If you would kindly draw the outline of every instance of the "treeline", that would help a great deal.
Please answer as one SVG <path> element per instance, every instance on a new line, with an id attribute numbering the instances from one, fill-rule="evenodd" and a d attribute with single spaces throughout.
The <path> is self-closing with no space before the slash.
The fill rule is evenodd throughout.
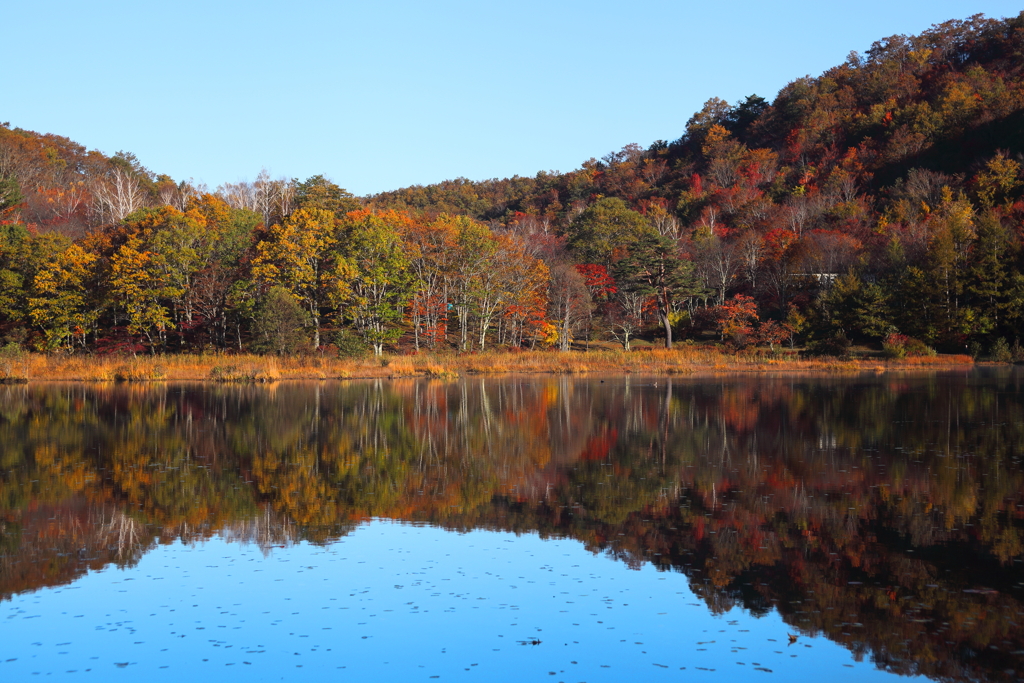
<path id="1" fill-rule="evenodd" d="M 462 348 L 495 342 L 515 346 L 537 339 L 546 315 L 548 270 L 520 236 L 496 234 L 482 224 L 464 217 L 441 216 L 425 222 L 395 211 L 369 211 L 333 184 L 315 177 L 296 186 L 295 207 L 281 222 L 266 227 L 261 216 L 250 210 L 232 208 L 216 195 L 204 194 L 189 198 L 181 210 L 167 205 L 136 210 L 121 221 L 95 230 L 73 242 L 57 232 L 32 233 L 22 225 L 8 223 L 0 235 L 0 314 L 5 320 L 8 339 L 47 350 L 156 351 L 247 347 L 259 351 L 287 353 L 332 342 L 347 350 L 368 345 L 378 352 L 408 330 L 416 346 L 436 347 L 448 337 L 449 322 Z M 325 327 L 336 331 L 330 340 L 320 336 Z"/>
<path id="2" fill-rule="evenodd" d="M 786 86 L 771 103 L 754 95 L 735 105 L 714 98 L 690 119 L 681 138 L 645 149 L 633 144 L 571 172 L 477 182 L 462 179 L 357 198 L 319 176 L 301 182 L 259 175 L 255 181 L 222 185 L 213 192 L 148 171 L 130 154 L 103 155 L 56 136 L 0 127 L 0 325 L 9 341 L 46 348 L 179 350 L 212 347 L 284 351 L 336 341 L 343 349 L 401 343 L 414 348 L 557 345 L 612 338 L 627 346 L 638 335 L 714 339 L 732 345 L 802 343 L 823 353 L 843 354 L 852 342 L 879 345 L 892 356 L 934 349 L 1009 357 L 1024 316 L 1024 67 L 1024 14 L 1004 21 L 977 16 L 936 26 L 918 36 L 891 36 L 816 78 L 801 78 Z"/>

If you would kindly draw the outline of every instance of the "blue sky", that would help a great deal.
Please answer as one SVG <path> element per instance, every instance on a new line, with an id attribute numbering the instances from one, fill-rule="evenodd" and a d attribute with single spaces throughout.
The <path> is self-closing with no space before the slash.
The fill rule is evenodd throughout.
<path id="1" fill-rule="evenodd" d="M 264 166 L 275 176 L 304 178 L 321 172 L 358 195 L 463 176 L 473 179 L 535 174 L 539 170 L 569 170 L 632 142 L 646 146 L 657 139 L 677 139 L 691 114 L 713 95 L 734 102 L 754 92 L 769 99 L 797 76 L 816 75 L 888 35 L 920 32 L 932 24 L 981 12 L 992 17 L 1016 16 L 1021 4 L 1002 0 L 864 0 L 854 3 L 735 1 L 731 2 L 558 0 L 319 2 L 241 2 L 181 0 L 175 3 L 32 0 L 4 8 L 7 69 L 0 119 L 33 131 L 58 133 L 102 152 L 132 151 L 153 171 L 215 185 L 254 177 Z"/>

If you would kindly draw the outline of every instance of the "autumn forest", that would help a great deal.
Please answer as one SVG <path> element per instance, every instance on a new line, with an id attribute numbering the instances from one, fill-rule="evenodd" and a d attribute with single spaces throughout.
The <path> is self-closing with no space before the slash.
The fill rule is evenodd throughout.
<path id="1" fill-rule="evenodd" d="M 625 147 L 570 172 L 477 181 L 462 178 L 358 198 L 323 176 L 286 180 L 263 171 L 253 180 L 209 188 L 152 171 L 128 151 L 109 156 L 59 136 L 0 125 L 0 335 L 6 348 L 69 353 L 168 353 L 212 350 L 288 354 L 319 348 L 349 355 L 390 351 L 581 348 L 593 342 L 617 345 L 703 343 L 730 349 L 800 347 L 809 353 L 842 356 L 854 345 L 894 357 L 942 352 L 1009 360 L 1024 355 L 1018 339 L 1024 308 L 1024 13 L 1013 19 L 968 18 L 934 26 L 918 36 L 889 36 L 818 76 L 797 78 L 770 101 L 753 94 L 735 105 L 713 97 L 667 141 Z"/>

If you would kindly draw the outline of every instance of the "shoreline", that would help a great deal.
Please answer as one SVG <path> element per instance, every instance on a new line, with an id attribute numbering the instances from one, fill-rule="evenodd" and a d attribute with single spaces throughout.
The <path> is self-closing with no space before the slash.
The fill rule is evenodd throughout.
<path id="1" fill-rule="evenodd" d="M 846 359 L 826 358 L 802 359 L 766 353 L 727 354 L 716 349 L 690 346 L 672 350 L 659 349 L 629 352 L 614 350 L 568 351 L 488 351 L 476 353 L 425 353 L 351 359 L 316 355 L 285 357 L 212 353 L 126 357 L 110 356 L 25 354 L 0 360 L 0 382 L 8 384 L 56 381 L 79 382 L 127 382 L 172 381 L 236 383 L 266 383 L 284 381 L 433 378 L 450 380 L 470 376 L 529 374 L 678 376 L 848 374 L 930 371 L 972 367 L 978 364 L 968 355 L 942 355 L 897 359 Z"/>

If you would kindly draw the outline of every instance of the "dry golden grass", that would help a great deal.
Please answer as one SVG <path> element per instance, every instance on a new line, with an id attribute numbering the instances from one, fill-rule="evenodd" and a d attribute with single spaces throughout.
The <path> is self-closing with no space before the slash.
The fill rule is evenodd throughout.
<path id="1" fill-rule="evenodd" d="M 23 383 L 28 381 L 30 357 L 26 354 L 22 353 L 16 354 L 6 354 L 0 355 L 0 383 L 10 384 L 11 383 Z"/>
<path id="2" fill-rule="evenodd" d="M 281 380 L 304 380 L 429 377 L 447 379 L 469 374 L 495 375 L 547 373 L 573 375 L 615 374 L 693 375 L 719 373 L 822 373 L 881 372 L 969 365 L 973 362 L 969 356 L 949 355 L 891 360 L 796 359 L 757 352 L 733 354 L 710 347 L 691 345 L 672 350 L 650 349 L 629 352 L 605 349 L 586 351 L 492 351 L 462 354 L 448 353 L 405 355 L 343 359 L 317 355 L 280 358 L 245 354 L 196 354 L 120 357 L 25 354 L 7 367 L 0 363 L 0 381 L 16 381 L 20 378 L 35 381 L 182 381 L 271 382 Z"/>
<path id="3" fill-rule="evenodd" d="M 210 371 L 208 378 L 213 381 L 220 382 L 263 383 L 278 381 L 280 377 L 275 359 L 270 358 L 259 362 L 233 363 L 214 366 Z"/>

